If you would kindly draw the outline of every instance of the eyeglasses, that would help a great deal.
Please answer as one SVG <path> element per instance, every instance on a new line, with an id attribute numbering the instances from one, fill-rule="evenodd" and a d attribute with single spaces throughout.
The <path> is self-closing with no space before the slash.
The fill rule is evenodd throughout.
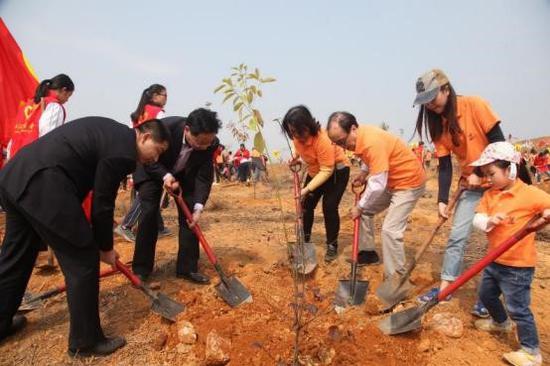
<path id="1" fill-rule="evenodd" d="M 167 97 L 167 94 L 166 93 L 162 94 L 163 93 L 158 93 L 159 96 L 162 96 Z"/>

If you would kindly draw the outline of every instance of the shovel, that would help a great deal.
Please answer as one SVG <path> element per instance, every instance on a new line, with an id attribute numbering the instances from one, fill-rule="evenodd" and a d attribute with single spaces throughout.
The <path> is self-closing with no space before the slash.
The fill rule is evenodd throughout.
<path id="1" fill-rule="evenodd" d="M 541 217 L 537 216 L 529 221 L 525 226 L 473 265 L 446 288 L 439 292 L 438 296 L 431 301 L 393 314 L 380 321 L 378 324 L 379 329 L 386 335 L 395 335 L 415 330 L 421 328 L 421 321 L 424 314 L 441 301 L 454 292 L 511 247 L 527 235 L 540 229 L 550 222 L 547 220 L 537 224 L 534 223 Z"/>
<path id="2" fill-rule="evenodd" d="M 18 313 L 26 313 L 34 310 L 40 308 L 45 300 L 52 297 L 62 293 L 66 291 L 66 286 L 64 284 L 53 289 L 35 295 L 28 293 L 24 295 L 22 303 L 18 309 Z M 99 278 L 103 278 L 119 273 L 118 269 L 114 269 L 110 268 L 102 271 L 99 274 Z"/>
<path id="3" fill-rule="evenodd" d="M 354 220 L 354 230 L 352 251 L 350 280 L 340 280 L 335 299 L 334 304 L 341 307 L 344 307 L 348 305 L 358 305 L 363 303 L 368 289 L 369 281 L 357 280 L 357 267 L 358 253 L 359 231 L 359 222 L 360 218 L 359 217 Z M 362 190 L 358 190 L 359 186 L 352 185 L 352 191 L 355 195 L 355 206 L 359 200 Z"/>
<path id="4" fill-rule="evenodd" d="M 300 179 L 298 174 L 301 169 L 301 162 L 290 166 L 290 168 L 293 174 L 293 188 L 295 200 L 296 214 L 296 244 L 291 244 L 291 265 L 301 274 L 307 275 L 314 271 L 317 266 L 317 258 L 314 244 L 310 242 L 305 242 L 303 228 L 303 214 L 301 193 L 300 186 Z"/>
<path id="5" fill-rule="evenodd" d="M 433 229 L 429 238 L 418 250 L 414 258 L 411 260 L 403 274 L 397 273 L 385 279 L 383 283 L 377 288 L 376 293 L 377 296 L 381 301 L 383 305 L 382 311 L 384 312 L 388 311 L 408 297 L 409 292 L 413 289 L 413 285 L 409 282 L 409 277 L 427 248 L 432 242 L 439 230 L 448 219 L 444 217 L 440 217 L 436 227 Z M 447 208 L 447 214 L 451 214 L 458 199 L 464 190 L 464 189 L 460 187 L 451 198 Z"/>
<path id="6" fill-rule="evenodd" d="M 215 286 L 218 295 L 228 304 L 232 307 L 236 307 L 244 303 L 252 303 L 252 295 L 240 281 L 234 276 L 227 276 L 222 269 L 213 251 L 206 240 L 199 225 L 196 223 L 192 229 L 199 240 L 210 262 L 211 262 L 220 278 L 220 283 Z M 179 206 L 184 213 L 187 220 L 192 222 L 192 214 L 183 199 L 181 189 L 178 194 L 171 193 Z"/>
<path id="7" fill-rule="evenodd" d="M 116 268 L 128 278 L 134 286 L 138 288 L 150 298 L 152 302 L 152 311 L 160 315 L 160 316 L 173 322 L 176 322 L 176 316 L 185 310 L 185 306 L 178 302 L 159 292 L 155 292 L 147 286 L 126 266 L 117 259 L 116 262 Z"/>

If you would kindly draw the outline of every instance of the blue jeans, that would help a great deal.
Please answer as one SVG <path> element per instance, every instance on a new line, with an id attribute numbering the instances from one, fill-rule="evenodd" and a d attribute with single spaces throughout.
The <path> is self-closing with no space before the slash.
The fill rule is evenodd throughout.
<path id="1" fill-rule="evenodd" d="M 472 230 L 472 223 L 475 212 L 484 190 L 465 190 L 458 200 L 454 214 L 453 222 L 444 257 L 440 279 L 453 282 L 460 275 L 463 269 L 463 261 L 464 253 L 468 238 Z"/>
<path id="2" fill-rule="evenodd" d="M 495 322 L 501 323 L 507 320 L 509 315 L 512 320 L 516 323 L 518 336 L 521 346 L 528 352 L 532 354 L 537 354 L 540 352 L 538 335 L 533 315 L 530 309 L 530 289 L 534 274 L 534 267 L 514 267 L 493 263 L 484 270 L 479 291 L 479 297 L 489 312 Z M 502 294 L 504 298 L 505 307 L 498 297 Z"/>

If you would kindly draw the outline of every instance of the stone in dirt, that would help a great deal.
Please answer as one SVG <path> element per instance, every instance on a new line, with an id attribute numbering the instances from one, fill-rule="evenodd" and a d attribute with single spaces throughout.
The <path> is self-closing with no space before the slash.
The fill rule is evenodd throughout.
<path id="1" fill-rule="evenodd" d="M 167 341 L 168 336 L 165 332 L 161 331 L 162 332 L 159 332 L 155 335 L 154 336 L 152 340 L 152 346 L 154 350 L 159 351 L 163 349 Z"/>
<path id="2" fill-rule="evenodd" d="M 197 340 L 197 335 L 193 325 L 190 322 L 186 321 L 182 321 L 177 323 L 177 329 L 178 339 L 180 343 L 187 344 L 194 344 Z"/>
<path id="3" fill-rule="evenodd" d="M 449 337 L 455 338 L 459 338 L 463 335 L 464 331 L 463 322 L 459 319 L 455 317 L 452 313 L 446 312 L 435 314 L 429 323 L 429 327 Z"/>
<path id="4" fill-rule="evenodd" d="M 331 365 L 336 354 L 336 352 L 333 348 L 329 348 L 321 347 L 318 352 L 317 355 L 318 359 L 321 361 L 322 365 Z"/>
<path id="5" fill-rule="evenodd" d="M 426 352 L 429 351 L 431 343 L 430 343 L 429 339 L 423 339 L 418 346 L 418 351 L 422 353 L 422 352 Z"/>
<path id="6" fill-rule="evenodd" d="M 222 366 L 227 364 L 230 360 L 229 352 L 231 345 L 230 341 L 220 336 L 213 330 L 207 335 L 206 343 L 205 358 L 205 364 L 208 366 Z"/>
<path id="7" fill-rule="evenodd" d="M 333 341 L 337 342 L 341 340 L 343 336 L 341 327 L 335 325 L 331 325 L 328 329 L 328 337 Z"/>

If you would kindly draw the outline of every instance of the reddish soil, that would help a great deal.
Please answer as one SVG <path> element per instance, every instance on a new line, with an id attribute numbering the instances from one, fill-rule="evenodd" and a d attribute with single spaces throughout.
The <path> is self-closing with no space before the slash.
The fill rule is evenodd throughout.
<path id="1" fill-rule="evenodd" d="M 157 246 L 156 270 L 151 281 L 160 282 L 160 291 L 186 304 L 187 309 L 179 318 L 192 322 L 198 334 L 197 344 L 187 347 L 178 346 L 177 325 L 162 320 L 151 311 L 148 299 L 119 275 L 101 281 L 100 310 L 103 327 L 108 335 L 124 335 L 128 342 L 127 346 L 110 357 L 84 360 L 72 360 L 66 355 L 68 319 L 65 295 L 61 295 L 47 301 L 43 307 L 28 314 L 29 323 L 24 331 L 0 345 L 0 365 L 204 365 L 206 335 L 212 330 L 232 342 L 229 365 L 286 365 L 291 363 L 294 338 L 293 323 L 293 285 L 291 273 L 286 262 L 286 244 L 276 192 L 272 186 L 258 184 L 255 188 L 234 184 L 214 186 L 202 223 L 206 236 L 213 246 L 227 272 L 235 275 L 252 293 L 254 302 L 232 309 L 217 296 L 214 286 L 219 280 L 203 254 L 199 265 L 213 280 L 210 286 L 193 285 L 175 277 L 176 235 L 161 239 Z M 371 281 L 365 305 L 347 309 L 341 316 L 331 308 L 338 280 L 348 278 L 352 224 L 346 213 L 352 202 L 352 195 L 347 191 L 340 212 L 342 217 L 340 256 L 335 263 L 326 266 L 322 260 L 324 249 L 324 232 L 320 207 L 314 228 L 314 239 L 320 265 L 312 277 L 307 280 L 305 297 L 308 304 L 303 317 L 307 323 L 300 342 L 300 365 L 503 365 L 501 354 L 519 346 L 514 335 L 503 337 L 489 335 L 475 330 L 469 311 L 475 300 L 476 281 L 465 285 L 449 303 L 437 306 L 426 316 L 425 323 L 436 313 L 449 311 L 464 322 L 464 335 L 459 338 L 448 338 L 425 326 L 421 331 L 402 336 L 384 336 L 375 325 L 383 316 L 378 311 L 379 303 L 373 293 L 382 278 L 382 265 L 361 269 L 360 278 Z M 536 317 L 544 359 L 550 359 L 550 320 L 543 316 L 549 312 L 550 236 L 548 230 L 538 236 L 539 261 L 532 292 L 532 309 Z M 411 218 L 406 235 L 407 255 L 412 256 L 414 251 L 427 236 L 437 220 L 435 209 L 436 181 L 432 175 L 426 196 L 421 199 Z M 411 279 L 417 285 L 414 294 L 425 291 L 437 282 L 448 229 L 447 224 L 421 261 Z M 293 205 L 290 178 L 284 169 L 277 169 L 283 178 L 281 191 L 286 230 L 292 240 Z M 28 289 L 34 293 L 46 290 L 63 280 L 59 271 L 47 274 L 36 268 Z M 467 265 L 484 255 L 486 240 L 482 234 L 475 233 L 471 238 L 466 257 Z M 116 248 L 125 262 L 132 259 L 133 245 L 116 237 Z M 167 225 L 173 232 L 177 232 L 176 211 L 172 203 L 164 213 Z M 120 220 L 129 205 L 127 192 L 120 192 L 116 216 Z M 4 221 L 2 216 L 0 226 L 3 231 Z M 550 191 L 549 183 L 543 189 Z"/>

